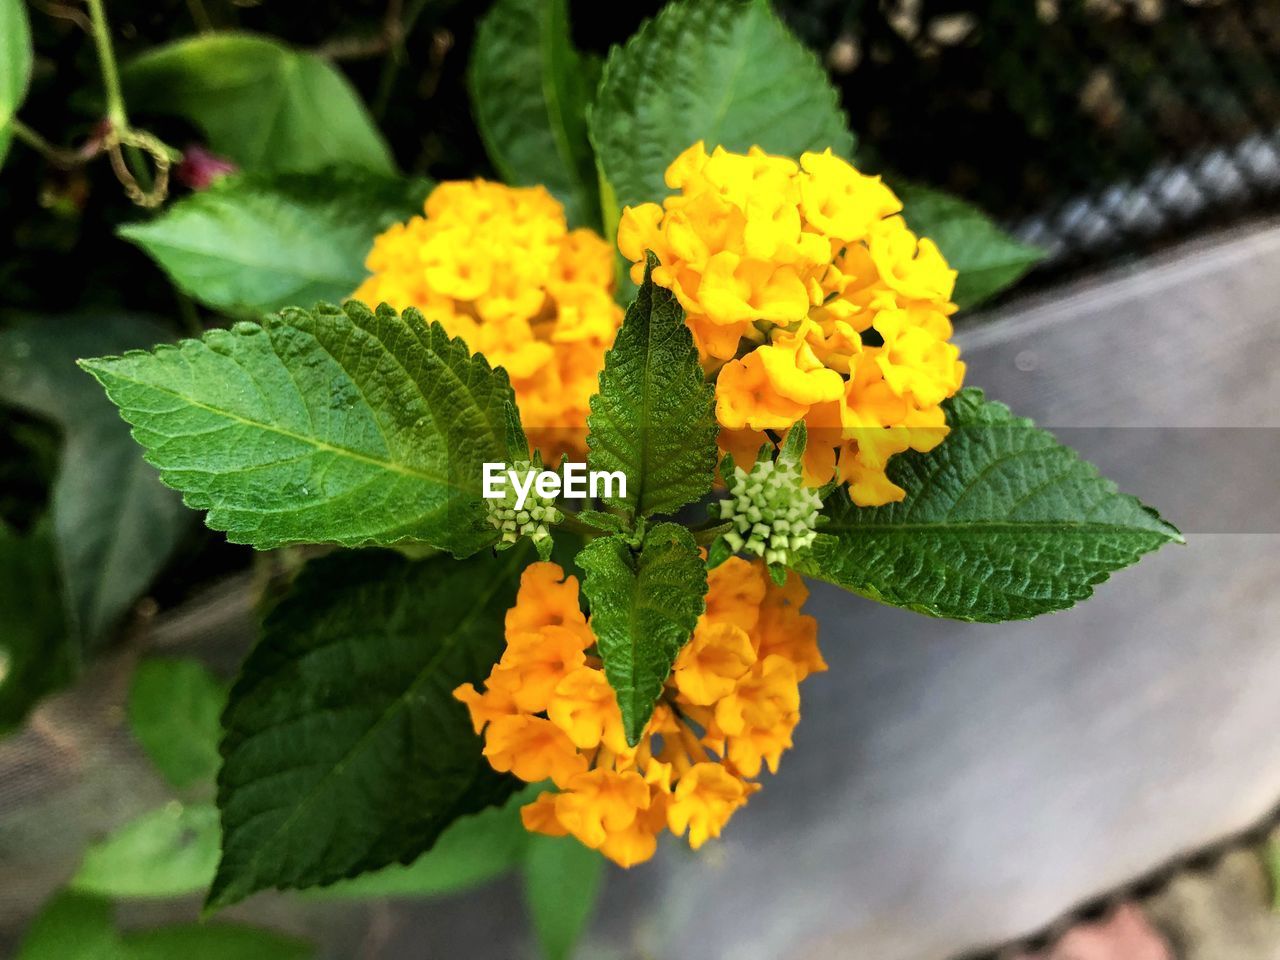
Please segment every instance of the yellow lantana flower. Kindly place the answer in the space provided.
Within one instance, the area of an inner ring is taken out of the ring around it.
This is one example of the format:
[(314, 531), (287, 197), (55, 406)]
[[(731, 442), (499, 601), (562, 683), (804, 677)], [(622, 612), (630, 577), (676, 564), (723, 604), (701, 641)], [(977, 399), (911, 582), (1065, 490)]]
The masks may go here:
[[(753, 781), (765, 765), (774, 771), (799, 719), (799, 682), (811, 673), (827, 669), (816, 646), (816, 621), (799, 611), (808, 593), (794, 572), (782, 587), (772, 582), (763, 563), (733, 557), (709, 573), (706, 609), (675, 666), (639, 744), (626, 745), (619, 706), (593, 647), (594, 637), (578, 606), (578, 582), (553, 563), (532, 563), (523, 573), (516, 603), (506, 616), (507, 647), (481, 690), (467, 683), (453, 692), (468, 707), (475, 729), (485, 737), (484, 754), (494, 768), (533, 783), (549, 779), (557, 786), (521, 809), (527, 830), (558, 836), (570, 834), (621, 865), (630, 866), (652, 857), (662, 829), (686, 835), (693, 849), (719, 834), (731, 816), (760, 785)], [(523, 691), (517, 684), (526, 677), (535, 689)]]
[(617, 232), (619, 250), (633, 262), (632, 279), (641, 282), (647, 250), (658, 256), (653, 280), (676, 293), (708, 370), (717, 370), (717, 416), (722, 427), (721, 446), (740, 462), (751, 463), (759, 446), (803, 419), (809, 429), (804, 481), (816, 487), (835, 477), (847, 484), (850, 497), (861, 506), (898, 501), (905, 495), (884, 473), (890, 456), (907, 449), (930, 449), (946, 434), (940, 403), (960, 389), (965, 367), (950, 339), (955, 275), (932, 240), (916, 237), (899, 214), (903, 205), (889, 187), (829, 152), (804, 154), (798, 162), (753, 148), (744, 155), (717, 148), (709, 154), (701, 141), (672, 161), (665, 180), (676, 193), (661, 202), (625, 208)]
[(385, 302), (399, 310), (414, 306), (509, 373), (530, 445), (552, 463), (566, 453), (585, 454), (585, 421), (607, 350), (622, 319), (622, 310), (613, 300), (614, 258), (606, 241), (588, 229), (568, 230), (562, 206), (542, 187), (514, 188), (482, 180), (440, 183), (426, 200), (424, 215), (393, 226), (377, 237), (365, 264), (372, 274), (352, 295), (372, 306)]

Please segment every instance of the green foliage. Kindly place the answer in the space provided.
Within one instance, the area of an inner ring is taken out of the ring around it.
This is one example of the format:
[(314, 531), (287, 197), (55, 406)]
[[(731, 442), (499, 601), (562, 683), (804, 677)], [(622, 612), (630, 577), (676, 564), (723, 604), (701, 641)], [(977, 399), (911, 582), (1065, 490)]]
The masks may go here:
[(229, 158), (247, 170), (266, 172), (314, 170), (335, 165), (348, 165), (390, 174), (395, 166), (386, 143), (348, 81), (326, 60), (264, 37), (232, 33), (210, 33), (174, 42), (151, 50), (123, 67), (122, 78), (126, 99), (134, 112), (178, 115), (204, 130), (211, 150)]
[(69, 886), (73, 891), (112, 898), (163, 898), (189, 895), (206, 890), (214, 876), (219, 854), (220, 834), (217, 808), (211, 803), (185, 805), (174, 800), (165, 806), (145, 813), (116, 830), (101, 841), (90, 846)]
[(600, 390), (591, 400), (588, 427), (589, 466), (592, 470), (623, 471), (627, 478), (626, 497), (606, 498), (611, 505), (626, 508), (632, 515), (669, 514), (709, 492), (717, 457), (716, 437), (718, 429), (714, 415), (714, 388), (706, 382), (683, 312), (672, 292), (654, 284), (650, 275), (658, 262), (650, 253), (643, 284), (628, 310), (600, 375)]
[(605, 861), (599, 853), (581, 844), (575, 838), (531, 835), (523, 873), (525, 897), (544, 960), (571, 960), (577, 943), (593, 915), (602, 883)]
[(834, 91), (816, 57), (793, 36), (772, 11), (767, 0), (675, 0), (642, 27), (625, 46), (614, 50), (606, 63), (597, 97), (587, 117), (602, 179), (607, 184), (605, 221), (611, 233), (622, 206), (659, 201), (668, 194), (663, 172), (675, 157), (698, 140), (742, 153), (755, 144), (773, 153), (797, 157), (805, 151), (831, 149), (840, 156), (851, 157), (854, 143)]
[(585, 112), (591, 95), (585, 61), (572, 46), (566, 0), (499, 0), (479, 25), (468, 71), (468, 83), (475, 117), (492, 162), (506, 182), (519, 186), (544, 185), (564, 204), (570, 225), (600, 228), (600, 210), (594, 160), (587, 134)]
[(0, 522), (0, 734), (8, 732), (22, 721), (30, 708), (38, 699), (67, 682), (74, 676), (79, 662), (77, 646), (70, 641), (65, 621), (54, 547), (48, 523), (44, 522), (26, 536), (19, 536)]
[(428, 184), (354, 171), (333, 169), (311, 174), (241, 175), (223, 178), (209, 188), (178, 201), (159, 217), (123, 226), (119, 234), (142, 248), (163, 268), (177, 286), (207, 306), (237, 314), (257, 314), (279, 310), (287, 305), (346, 300), (367, 275), (363, 265), (376, 233), (421, 212)]
[(431, 849), (407, 866), (393, 865), (315, 891), (314, 895), (329, 898), (417, 897), (457, 893), (470, 889), (507, 873), (524, 862), (531, 834), (526, 831), (520, 818), (520, 807), (534, 799), (543, 789), (540, 785), (530, 785), (514, 795), (501, 807), (491, 807), (458, 819), (444, 831)]
[(589, 603), (593, 627), (605, 673), (618, 698), (628, 743), (635, 745), (642, 734), (678, 653), (687, 641), (705, 605), (706, 569), (690, 532), (679, 524), (661, 523), (650, 529), (637, 555), (622, 537), (617, 535), (591, 540), (578, 555), (577, 564), (586, 572), (582, 590)]
[(979, 209), (947, 193), (912, 184), (895, 183), (894, 187), (904, 204), (904, 217), (918, 235), (928, 237), (936, 243), (952, 267), (959, 272), (953, 300), (962, 308), (972, 307), (1011, 286), (1043, 257), (1043, 251), (1015, 240), (997, 226)]
[(485, 524), (480, 490), (482, 462), (509, 461), (508, 439), (520, 438), (508, 376), (412, 309), (401, 316), (385, 306), (374, 313), (353, 301), (340, 308), (321, 304), (313, 311), (289, 309), (261, 321), (208, 332), (202, 340), (81, 363), (102, 383), (167, 483), (182, 491), (189, 507), (209, 510), (207, 523), (233, 540), (266, 549), (292, 543), (387, 544), (414, 538), (465, 556), (493, 542), (496, 532)]
[(427, 850), (456, 818), (506, 800), (515, 782), (490, 769), (464, 707), (451, 697), (459, 683), (482, 681), (502, 651), (504, 611), (512, 604), (525, 549), (518, 547), (497, 556), (483, 555), (458, 563), (443, 557), (414, 563), (391, 551), (341, 553), (310, 563), (264, 624), (262, 640), (246, 661), (225, 714), (218, 802), (222, 813), (223, 855), (207, 904), (218, 909), (266, 887), (299, 888), (329, 883), (394, 863), (408, 863)]
[(970, 388), (946, 403), (951, 435), (929, 454), (904, 453), (891, 460), (888, 477), (908, 492), (903, 502), (870, 509), (853, 507), (843, 489), (832, 492), (823, 510), (830, 520), (797, 570), (881, 601), (931, 615), (971, 621), (993, 622), (1025, 618), (1068, 607), (1090, 595), (1094, 586), (1164, 543), (1183, 540), (1178, 531), (1133, 497), (1123, 495), (1091, 465), (1026, 419), (1014, 417), (1004, 405), (986, 401), (981, 391)]
[(30, 30), (23, 0), (0, 0), (0, 165), (4, 159), (12, 136), (11, 123), (26, 94), (31, 74), (33, 58)]
[(121, 314), (88, 314), (72, 316), (28, 318), (0, 332), (0, 399), (58, 424), (63, 434), (61, 461), (52, 493), (53, 531), (74, 634), (89, 642), (104, 636), (147, 587), (173, 554), (190, 521), (176, 494), (162, 485), (154, 469), (148, 466), (113, 408), (98, 388), (75, 367), (76, 358), (152, 344), (168, 338), (166, 331), (148, 320)]
[(121, 934), (115, 928), (110, 904), (101, 899), (76, 893), (62, 893), (51, 902), (30, 926), (15, 960), (173, 960), (176, 956), (189, 960), (308, 960), (314, 953), (309, 944), (252, 927), (227, 924), (186, 924)]
[(152, 659), (141, 662), (134, 675), (127, 705), (128, 718), (133, 733), (152, 761), (174, 787), (184, 788), (212, 780), (220, 763), (218, 744), (221, 731), (220, 716), (227, 699), (227, 689), (199, 662), (191, 660)]

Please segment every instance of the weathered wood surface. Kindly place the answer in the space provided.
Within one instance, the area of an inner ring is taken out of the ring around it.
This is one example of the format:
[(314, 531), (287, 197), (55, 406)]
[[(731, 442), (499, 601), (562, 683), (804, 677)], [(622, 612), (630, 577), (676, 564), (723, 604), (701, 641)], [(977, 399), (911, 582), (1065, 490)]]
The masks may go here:
[[(1280, 228), (1265, 224), (1007, 310), (963, 334), (971, 382), (1052, 427), (1188, 532), (1189, 546), (1170, 549), (1115, 577), (1081, 608), (1030, 623), (988, 627), (927, 620), (819, 587), (811, 602), (831, 671), (807, 681), (796, 747), (719, 843), (696, 856), (671, 843), (648, 868), (612, 873), (585, 956), (661, 960), (938, 960), (1033, 932), (1065, 911), (1261, 820), (1280, 798), (1280, 497)], [(80, 842), (155, 800), (156, 787), (119, 728), (119, 687), (107, 687), (42, 710), (40, 728), (0, 747), (0, 954), (38, 902), (72, 871)], [(504, 882), (462, 899), (357, 911), (315, 910), (268, 898), (244, 909), (326, 940), (326, 957), (460, 957), (501, 960), (531, 955), (515, 883)], [(252, 629), (243, 593), (160, 624), (155, 639), (235, 658)]]

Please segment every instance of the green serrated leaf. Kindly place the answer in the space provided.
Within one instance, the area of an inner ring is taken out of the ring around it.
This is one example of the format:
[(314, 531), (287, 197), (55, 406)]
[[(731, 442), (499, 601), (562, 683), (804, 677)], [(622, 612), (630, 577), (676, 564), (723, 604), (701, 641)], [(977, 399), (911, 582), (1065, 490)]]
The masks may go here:
[(292, 543), (384, 544), (416, 538), (464, 557), (494, 542), (480, 495), (482, 462), (508, 462), (514, 399), (507, 375), (412, 309), (401, 316), (385, 306), (374, 313), (353, 300), (341, 308), (321, 304), (313, 311), (290, 308), (257, 324), (244, 323), (172, 346), (81, 363), (105, 388), (166, 483), (182, 491), (189, 507), (209, 511), (207, 523), (233, 540), (264, 550)]
[(444, 831), (431, 849), (408, 866), (394, 865), (313, 891), (310, 896), (327, 899), (362, 899), (380, 897), (422, 897), (458, 893), (473, 888), (511, 871), (523, 862), (530, 837), (521, 820), (520, 807), (534, 800), (545, 788), (541, 785), (530, 785), (514, 795), (501, 807), (492, 807), (458, 819)]
[(624, 47), (615, 48), (606, 63), (595, 102), (589, 110), (588, 123), (602, 177), (610, 188), (613, 213), (606, 227), (612, 233), (621, 206), (659, 201), (668, 194), (663, 173), (677, 155), (699, 140), (742, 153), (755, 144), (773, 153), (797, 157), (805, 151), (830, 149), (848, 158), (855, 147), (835, 92), (817, 58), (779, 21), (766, 0), (675, 0), (641, 28)]
[(340, 553), (310, 563), (264, 624), (262, 641), (246, 661), (225, 713), (218, 803), (222, 812), (223, 854), (208, 900), (209, 909), (221, 908), (268, 887), (301, 888), (330, 883), (395, 863), (409, 863), (426, 851), (456, 818), (504, 801), (518, 784), (490, 769), (464, 707), (451, 697), (458, 684), (482, 681), (503, 649), (503, 617), (513, 600), (527, 550), (518, 547), (497, 557), (486, 554), (458, 563), (443, 557), (414, 563), (391, 551)]
[(71, 641), (65, 620), (54, 547), (49, 522), (43, 521), (25, 537), (17, 535), (0, 522), (0, 690), (0, 736), (21, 723), (34, 702), (72, 680), (79, 666), (79, 647)]
[(807, 428), (804, 420), (798, 420), (790, 429), (778, 453), (777, 462), (781, 464), (792, 463), (801, 463), (807, 442)]
[(69, 887), (77, 892), (113, 898), (166, 898), (190, 895), (207, 889), (214, 876), (219, 854), (220, 834), (217, 809), (212, 803), (184, 805), (175, 801), (161, 808), (145, 813), (89, 847)]
[(57, 423), (64, 439), (51, 501), (53, 530), (70, 618), (69, 629), (82, 640), (90, 643), (106, 635), (167, 563), (192, 523), (178, 496), (162, 484), (155, 470), (148, 466), (110, 402), (76, 367), (76, 358), (148, 345), (169, 337), (165, 329), (148, 320), (125, 314), (83, 314), (67, 316), (24, 317), (0, 333), (0, 400)]
[(589, 467), (597, 471), (622, 471), (626, 477), (626, 497), (605, 498), (610, 505), (627, 508), (633, 515), (670, 514), (710, 491), (717, 457), (714, 388), (706, 381), (682, 310), (673, 293), (652, 283), (651, 273), (658, 261), (650, 254), (643, 284), (628, 310), (600, 375), (600, 391), (591, 399), (588, 426)]
[(4, 159), (12, 136), (11, 125), (17, 109), (25, 98), (30, 80), (33, 58), (30, 29), (23, 0), (0, 0), (0, 164)]
[(677, 656), (687, 641), (705, 607), (706, 568), (690, 532), (675, 523), (661, 523), (649, 530), (638, 556), (620, 536), (601, 537), (588, 543), (578, 555), (577, 564), (586, 572), (582, 590), (589, 603), (592, 625), (606, 676), (617, 695), (628, 743), (635, 745), (642, 734)]
[(179, 200), (158, 217), (120, 227), (119, 234), (144, 249), (183, 291), (214, 309), (255, 316), (291, 305), (346, 300), (367, 276), (363, 265), (377, 233), (420, 212), (430, 185), (423, 181), (408, 181), (357, 171), (335, 169), (309, 174), (245, 174), (222, 178), (208, 188)]
[(708, 550), (706, 565), (709, 572), (722, 564), (733, 555), (733, 550), (723, 536), (718, 536), (712, 543)]
[(1026, 419), (1014, 417), (1005, 405), (986, 401), (981, 391), (970, 387), (946, 403), (951, 433), (940, 446), (925, 454), (910, 452), (892, 458), (888, 477), (906, 491), (905, 501), (876, 508), (855, 508), (842, 488), (835, 491), (823, 507), (829, 522), (797, 570), (881, 601), (931, 615), (985, 623), (1027, 618), (1068, 607), (1090, 595), (1095, 585), (1164, 543), (1183, 540), (1177, 530), (1131, 496), (1123, 495), (1091, 465)]
[(137, 667), (129, 694), (127, 709), (131, 730), (152, 761), (174, 787), (185, 788), (205, 781), (212, 782), (220, 763), (218, 744), (221, 731), (220, 716), (227, 699), (226, 687), (196, 660), (158, 659), (143, 660)]
[(570, 226), (600, 229), (600, 208), (593, 153), (587, 136), (585, 111), (591, 95), (589, 71), (570, 41), (567, 0), (499, 0), (479, 24), (468, 70), (468, 85), (477, 123), (491, 161), (507, 183), (520, 186), (545, 185), (564, 205)]
[(622, 518), (615, 514), (594, 510), (582, 510), (570, 515), (579, 521), (607, 533), (621, 533), (625, 531), (626, 525)]
[(604, 857), (570, 837), (552, 837), (534, 834), (530, 836), (523, 872), (525, 898), (544, 960), (571, 960), (577, 944), (593, 915), (602, 885), (605, 864)]
[(177, 114), (203, 129), (211, 149), (253, 172), (315, 170), (336, 165), (352, 166), (388, 174), (395, 172), (391, 152), (352, 86), (328, 61), (314, 54), (295, 50), (266, 37), (237, 33), (209, 33), (154, 48), (124, 66), (121, 77), (131, 113)]
[(959, 271), (953, 300), (962, 308), (972, 307), (1011, 286), (1045, 256), (1043, 250), (1014, 240), (975, 206), (944, 192), (912, 184), (895, 183), (894, 187), (904, 204), (904, 217), (917, 234), (930, 238), (936, 243), (952, 268)]

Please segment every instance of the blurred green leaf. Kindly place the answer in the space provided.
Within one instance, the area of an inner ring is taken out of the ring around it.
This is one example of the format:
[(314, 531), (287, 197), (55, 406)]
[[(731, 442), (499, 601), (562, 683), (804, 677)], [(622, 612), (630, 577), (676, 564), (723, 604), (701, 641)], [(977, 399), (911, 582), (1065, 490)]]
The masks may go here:
[(527, 550), (518, 547), (497, 556), (488, 551), (461, 562), (442, 557), (414, 563), (391, 551), (341, 552), (310, 562), (264, 623), (261, 641), (245, 662), (225, 713), (218, 801), (224, 830), (223, 855), (207, 902), (210, 909), (222, 908), (266, 887), (305, 889), (418, 858), (458, 818), (506, 801), (518, 783), (490, 768), (464, 707), (451, 696), (458, 684), (483, 680), (502, 651), (504, 611), (512, 604)]
[(89, 847), (79, 869), (69, 884), (73, 891), (113, 898), (164, 898), (188, 895), (206, 890), (213, 878), (219, 854), (220, 832), (217, 809), (212, 803), (187, 805), (175, 801), (144, 814), (116, 830), (103, 840)]
[(520, 807), (532, 801), (544, 788), (539, 785), (531, 785), (515, 795), (501, 807), (492, 807), (459, 819), (444, 831), (434, 846), (408, 866), (394, 865), (313, 891), (312, 896), (328, 898), (422, 897), (461, 892), (496, 878), (521, 865), (530, 836), (524, 828), (520, 815)]
[(72, 680), (78, 665), (78, 652), (67, 631), (54, 550), (49, 525), (45, 520), (26, 536), (19, 536), (0, 523), (0, 735), (19, 725), (36, 700)]
[(0, 0), (0, 164), (3, 163), (12, 135), (11, 124), (17, 109), (25, 98), (30, 79), (33, 57), (29, 25), (23, 0)]
[(544, 185), (564, 204), (570, 226), (600, 229), (599, 193), (593, 153), (587, 134), (585, 111), (594, 90), (589, 85), (591, 72), (571, 42), (566, 0), (499, 0), (479, 24), (468, 70), (468, 84), (476, 120), (492, 162), (507, 183), (523, 186)]
[(598, 852), (585, 846), (572, 837), (554, 837), (531, 834), (523, 872), (525, 897), (544, 960), (571, 960), (577, 944), (593, 915), (602, 883), (605, 861)]
[(248, 171), (302, 171), (337, 165), (354, 166), (389, 174), (395, 171), (390, 151), (353, 87), (335, 67), (315, 54), (294, 50), (270, 38), (238, 33), (212, 33), (185, 39), (148, 51), (125, 66), (121, 75), (131, 112), (181, 115), (203, 130), (213, 151), (229, 158)]
[(953, 300), (962, 308), (972, 307), (1011, 286), (1045, 255), (1041, 249), (1017, 241), (1001, 229), (977, 207), (944, 192), (912, 184), (895, 183), (894, 188), (904, 203), (903, 215), (912, 230), (936, 243), (952, 268), (959, 271)]
[(76, 368), (76, 359), (150, 345), (169, 338), (168, 331), (146, 319), (118, 314), (26, 317), (0, 333), (0, 400), (51, 420), (62, 428), (64, 440), (51, 506), (53, 531), (74, 631), (87, 642), (105, 635), (166, 564), (192, 522), (176, 493), (162, 484), (155, 469), (146, 464), (126, 425), (92, 379)]
[(385, 306), (375, 313), (354, 300), (340, 308), (322, 303), (312, 311), (290, 308), (261, 320), (207, 332), (202, 340), (81, 362), (107, 389), (166, 482), (182, 490), (189, 507), (207, 510), (209, 527), (227, 531), (230, 540), (268, 549), (292, 543), (385, 544), (417, 539), (465, 557), (495, 542), (497, 532), (487, 523), (480, 488), (483, 462), (507, 462), (509, 443), (525, 450), (508, 376), (411, 308), (402, 316)]
[(103, 899), (76, 893), (61, 893), (53, 899), (30, 926), (15, 960), (203, 960), (306, 960), (315, 953), (309, 944), (261, 929), (231, 924), (184, 924), (120, 934), (115, 929), (112, 906)]
[(292, 305), (310, 306), (320, 301), (339, 302), (348, 298), (368, 274), (363, 265), (376, 235), (391, 225), (420, 213), (430, 185), (423, 181), (410, 181), (347, 170), (329, 170), (312, 174), (241, 175), (222, 178), (206, 190), (191, 195), (170, 206), (161, 216), (120, 227), (119, 234), (143, 248), (186, 293), (214, 309), (258, 315)]
[(185, 788), (204, 781), (212, 783), (220, 763), (218, 747), (221, 731), (220, 716), (227, 699), (227, 688), (201, 664), (192, 660), (149, 659), (139, 663), (134, 676), (127, 705), (129, 722), (133, 733), (162, 774), (176, 787)]

